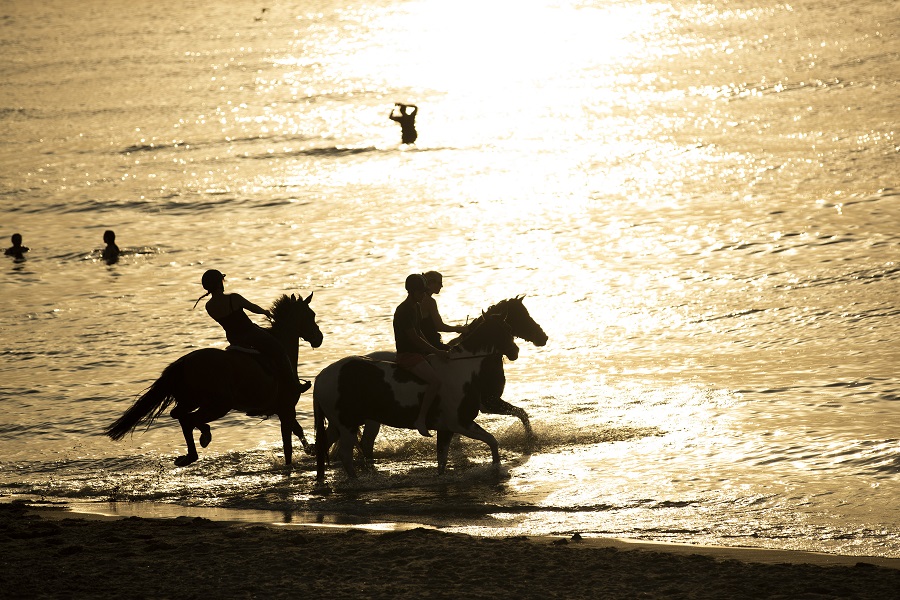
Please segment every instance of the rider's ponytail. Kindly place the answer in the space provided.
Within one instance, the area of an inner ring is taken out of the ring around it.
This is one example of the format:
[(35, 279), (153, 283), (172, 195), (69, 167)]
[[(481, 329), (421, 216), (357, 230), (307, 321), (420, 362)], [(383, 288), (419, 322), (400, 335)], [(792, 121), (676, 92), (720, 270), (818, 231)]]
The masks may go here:
[(198, 298), (194, 305), (193, 304), (192, 310), (195, 309), (200, 300), (201, 300), (212, 293), (208, 291), (205, 294)]

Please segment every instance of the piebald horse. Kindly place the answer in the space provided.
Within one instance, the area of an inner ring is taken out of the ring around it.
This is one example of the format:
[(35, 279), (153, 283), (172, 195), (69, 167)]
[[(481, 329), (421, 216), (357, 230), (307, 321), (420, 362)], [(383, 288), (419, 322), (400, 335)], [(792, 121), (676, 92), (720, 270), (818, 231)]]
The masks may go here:
[[(491, 306), (480, 316), (467, 324), (462, 334), (481, 323), (486, 316), (497, 315), (503, 316), (514, 337), (530, 342), (539, 347), (545, 346), (549, 338), (540, 325), (532, 318), (524, 304), (524, 296), (517, 296), (499, 302)], [(524, 409), (513, 405), (502, 399), (502, 395), (505, 385), (505, 375), (501, 356), (497, 355), (489, 358), (485, 363), (485, 381), (490, 383), (492, 389), (482, 397), (480, 412), (491, 414), (514, 416), (521, 420), (526, 432), (529, 436), (533, 434), (528, 415)], [(373, 461), (375, 440), (380, 430), (380, 423), (370, 421), (365, 424), (359, 444), (366, 463), (370, 465)], [(375, 360), (392, 361), (396, 359), (396, 352), (380, 351), (365, 355)], [(459, 337), (450, 342), (451, 346), (457, 343)]]
[[(285, 462), (289, 466), (292, 461), (292, 433), (297, 435), (308, 454), (311, 449), (296, 418), (296, 403), (280, 401), (275, 378), (266, 358), (256, 352), (233, 349), (226, 350), (206, 348), (193, 351), (179, 358), (164, 369), (161, 375), (139, 399), (104, 432), (114, 440), (119, 440), (143, 422), (149, 427), (171, 404), (175, 405), (170, 414), (180, 422), (187, 447), (187, 454), (175, 458), (175, 465), (181, 467), (189, 465), (199, 459), (192, 432), (195, 428), (200, 430), (200, 446), (206, 448), (212, 439), (209, 422), (222, 417), (233, 409), (254, 416), (279, 415)], [(270, 331), (284, 346), (296, 370), (300, 337), (315, 349), (322, 344), (323, 336), (315, 320), (315, 312), (310, 308), (311, 294), (306, 298), (284, 295), (275, 301), (271, 310), (273, 316)]]
[[(412, 429), (426, 388), (423, 382), (395, 363), (375, 360), (362, 356), (349, 356), (329, 365), (317, 375), (313, 394), (316, 437), (317, 479), (323, 482), (328, 452), (335, 441), (340, 440), (339, 456), (348, 477), (356, 478), (352, 457), (358, 429), (364, 422), (371, 421), (395, 427)], [(428, 358), (442, 380), (442, 386), (426, 418), (428, 429), (437, 430), (437, 451), (438, 473), (444, 473), (450, 441), (455, 433), (485, 442), (490, 447), (494, 464), (500, 463), (499, 449), (496, 439), (475, 422), (483, 397), (495, 391), (495, 387), (487, 378), (485, 363), (493, 357), (504, 355), (511, 360), (517, 360), (518, 352), (512, 332), (501, 316), (488, 316), (460, 337), (447, 361), (432, 355)]]

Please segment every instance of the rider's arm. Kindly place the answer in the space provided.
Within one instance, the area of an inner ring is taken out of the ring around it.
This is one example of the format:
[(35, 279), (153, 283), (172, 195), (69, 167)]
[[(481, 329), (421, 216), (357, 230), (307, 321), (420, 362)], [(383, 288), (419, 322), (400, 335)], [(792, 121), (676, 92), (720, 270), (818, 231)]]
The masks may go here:
[(448, 356), (448, 352), (434, 347), (418, 333), (414, 327), (410, 327), (403, 330), (403, 334), (406, 335), (420, 353), (424, 355), (433, 354), (441, 356), (445, 358)]
[(256, 314), (261, 314), (271, 318), (272, 316), (270, 311), (259, 306), (249, 301), (239, 294), (232, 294), (232, 296), (236, 302), (237, 305), (244, 309)]
[(436, 300), (432, 297), (428, 297), (429, 306), (428, 310), (435, 325), (436, 330), (440, 332), (453, 332), (460, 333), (465, 329), (461, 326), (454, 326), (444, 323), (444, 322), (438, 310)]

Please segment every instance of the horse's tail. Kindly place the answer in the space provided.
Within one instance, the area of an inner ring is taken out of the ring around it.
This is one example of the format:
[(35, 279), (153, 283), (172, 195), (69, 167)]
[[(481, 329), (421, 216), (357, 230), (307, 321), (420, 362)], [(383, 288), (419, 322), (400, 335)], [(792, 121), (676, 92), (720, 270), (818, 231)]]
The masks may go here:
[(117, 420), (105, 430), (106, 435), (115, 440), (119, 440), (146, 419), (148, 428), (176, 399), (174, 395), (177, 383), (180, 379), (182, 358), (166, 367), (161, 375), (141, 397)]

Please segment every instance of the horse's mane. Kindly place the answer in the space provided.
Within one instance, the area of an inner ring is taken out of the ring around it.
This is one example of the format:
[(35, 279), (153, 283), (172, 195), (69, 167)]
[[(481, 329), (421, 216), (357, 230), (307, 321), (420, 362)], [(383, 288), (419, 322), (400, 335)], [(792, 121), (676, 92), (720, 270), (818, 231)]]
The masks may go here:
[(295, 314), (295, 307), (299, 304), (305, 304), (302, 298), (298, 298), (294, 295), (283, 294), (274, 301), (270, 310), (272, 314), (272, 318), (270, 321), (270, 329), (275, 327), (276, 323), (281, 322), (283, 324), (290, 322), (293, 314)]
[(521, 301), (522, 297), (518, 296), (517, 297), (505, 299), (498, 302), (483, 311), (483, 313), (468, 323), (464, 326), (465, 330), (463, 333), (468, 330), (473, 326), (482, 321), (486, 315), (501, 314), (505, 314), (505, 311), (510, 303), (516, 301)]
[(283, 294), (274, 301), (270, 310), (273, 316), (273, 320), (276, 320), (279, 316), (284, 315), (289, 308), (289, 305), (293, 302), (290, 296)]
[(462, 332), (456, 337), (448, 342), (448, 345), (453, 346), (458, 344), (473, 331), (473, 329), (483, 322), (487, 316), (501, 314), (505, 316), (507, 307), (511, 302), (517, 301), (521, 301), (522, 295), (517, 297), (501, 300), (482, 312), (482, 314), (466, 323)]

